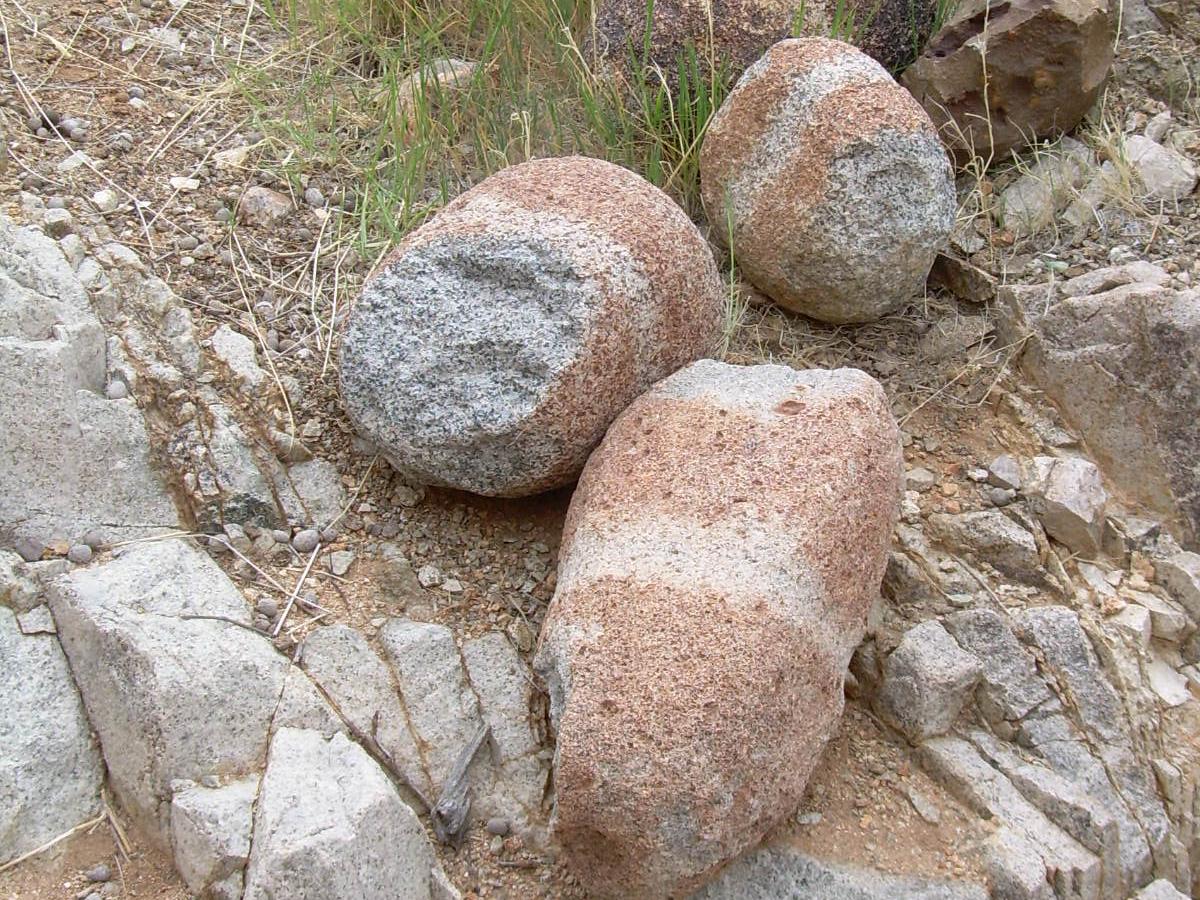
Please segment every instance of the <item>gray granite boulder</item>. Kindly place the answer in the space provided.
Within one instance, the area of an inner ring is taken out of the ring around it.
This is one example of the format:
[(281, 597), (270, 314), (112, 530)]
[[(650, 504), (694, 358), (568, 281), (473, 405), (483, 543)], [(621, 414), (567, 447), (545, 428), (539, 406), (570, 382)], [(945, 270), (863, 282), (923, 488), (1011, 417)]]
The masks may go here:
[(341, 348), (341, 397), (350, 420), (403, 474), (419, 482), (499, 496), (525, 496), (571, 483), (615, 416), (652, 383), (714, 349), (724, 293), (710, 249), (691, 221), (664, 193), (625, 169), (592, 158), (540, 159), (502, 170), (462, 195), (408, 237), (374, 270), (351, 313)]

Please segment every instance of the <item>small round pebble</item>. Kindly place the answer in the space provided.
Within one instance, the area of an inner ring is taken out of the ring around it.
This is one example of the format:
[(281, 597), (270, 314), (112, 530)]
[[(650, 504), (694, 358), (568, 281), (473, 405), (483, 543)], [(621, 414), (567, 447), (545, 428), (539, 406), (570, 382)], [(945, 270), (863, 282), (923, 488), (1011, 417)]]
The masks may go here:
[(339, 530), (333, 526), (328, 526), (321, 531), (321, 538), (323, 542), (330, 543), (337, 540), (340, 535)]
[(92, 882), (106, 882), (110, 880), (112, 876), (111, 870), (109, 866), (103, 863), (95, 866), (86, 872), (87, 879)]
[(310, 553), (318, 547), (320, 543), (321, 537), (316, 529), (306, 529), (297, 533), (292, 540), (292, 545), (295, 550), (300, 553)]
[(186, 235), (177, 240), (177, 248), (182, 251), (190, 251), (196, 248), (199, 243), (198, 239), (190, 235)]
[(139, 85), (132, 85), (127, 90), (127, 95), (129, 99), (145, 99), (145, 89)]
[(110, 383), (106, 388), (105, 395), (110, 400), (118, 400), (128, 398), (128, 389), (124, 382), (118, 380)]
[(80, 543), (71, 546), (67, 553), (67, 557), (69, 561), (75, 564), (81, 565), (89, 563), (93, 557), (93, 549), (85, 543)]
[(55, 196), (48, 199), (45, 204), (47, 209), (66, 209), (66, 199), (60, 196)]
[(278, 605), (276, 601), (268, 598), (263, 598), (258, 601), (256, 605), (256, 611), (269, 619), (274, 619), (278, 613)]
[(487, 820), (485, 827), (489, 834), (503, 837), (509, 833), (510, 825), (507, 819), (500, 817), (494, 817)]
[(253, 625), (255, 629), (261, 632), (266, 632), (270, 630), (271, 626), (271, 622), (267, 617), (260, 615), (256, 615), (253, 621)]
[(325, 198), (320, 190), (315, 187), (308, 187), (304, 193), (304, 199), (305, 203), (314, 208), (320, 208), (325, 206), (326, 202)]
[(45, 544), (40, 540), (30, 537), (25, 537), (17, 540), (14, 547), (17, 553), (27, 562), (33, 562), (40, 559), (45, 549)]
[(81, 541), (84, 544), (90, 547), (93, 551), (101, 549), (105, 543), (103, 532), (98, 529), (91, 529), (85, 533)]
[(232, 220), (233, 216), (232, 211), (226, 207), (222, 207), (216, 211), (215, 216), (216, 220), (222, 224), (226, 224)]
[(277, 543), (286, 544), (290, 542), (290, 533), (284, 530), (278, 529), (272, 531), (272, 536)]

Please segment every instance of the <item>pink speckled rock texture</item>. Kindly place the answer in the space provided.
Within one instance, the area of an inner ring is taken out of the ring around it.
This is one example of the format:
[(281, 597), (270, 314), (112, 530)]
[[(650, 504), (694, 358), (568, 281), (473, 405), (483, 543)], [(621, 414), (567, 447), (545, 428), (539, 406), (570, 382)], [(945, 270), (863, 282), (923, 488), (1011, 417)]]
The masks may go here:
[(554, 833), (571, 870), (595, 897), (653, 898), (686, 896), (797, 808), (808, 778), (842, 714), (844, 672), (880, 586), (899, 500), (901, 459), (897, 428), (880, 384), (856, 369), (798, 371), (775, 365), (739, 367), (703, 359), (659, 383), (618, 418), (585, 467), (566, 520), (556, 592), (542, 630), (535, 666), (547, 684), (556, 733)]

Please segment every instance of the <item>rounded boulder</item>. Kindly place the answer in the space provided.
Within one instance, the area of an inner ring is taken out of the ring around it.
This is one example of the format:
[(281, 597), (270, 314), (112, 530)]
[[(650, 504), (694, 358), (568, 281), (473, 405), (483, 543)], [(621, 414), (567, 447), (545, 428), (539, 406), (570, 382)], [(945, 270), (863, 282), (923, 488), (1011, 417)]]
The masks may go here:
[(950, 161), (926, 112), (875, 61), (846, 43), (823, 38), (805, 38), (779, 42), (745, 73), (709, 125), (700, 160), (703, 204), (717, 236), (732, 240), (736, 264), (755, 286), (783, 306), (830, 323), (870, 322), (894, 311), (921, 293), (932, 263), (954, 224), (956, 200)]
[(565, 523), (556, 590), (542, 629), (534, 665), (547, 685), (556, 735), (554, 832), (565, 862), (594, 897), (654, 898), (687, 896), (796, 809), (813, 768), (843, 711), (843, 677), (880, 587), (900, 494), (901, 456), (897, 428), (880, 385), (854, 369), (797, 371), (777, 364), (742, 367), (702, 359), (657, 384), (616, 420), (583, 472)]
[(693, 223), (664, 193), (629, 171), (600, 160), (570, 157), (536, 160), (500, 171), (459, 197), (397, 245), (369, 277), (349, 319), (341, 347), (341, 401), (356, 430), (376, 444), (393, 466), (415, 481), (493, 496), (524, 496), (571, 483), (615, 416), (651, 384), (712, 350), (718, 336), (724, 292), (711, 251)]

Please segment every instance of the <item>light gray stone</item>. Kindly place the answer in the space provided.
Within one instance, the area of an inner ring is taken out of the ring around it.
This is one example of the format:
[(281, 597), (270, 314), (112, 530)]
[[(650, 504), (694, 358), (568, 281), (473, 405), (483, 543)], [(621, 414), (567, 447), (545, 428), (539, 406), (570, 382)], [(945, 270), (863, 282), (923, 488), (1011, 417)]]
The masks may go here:
[(1092, 462), (1077, 458), (1054, 459), (1049, 465), (1045, 477), (1032, 480), (1024, 489), (1030, 497), (1033, 507), (1047, 533), (1073, 551), (1086, 557), (1094, 556), (1099, 553), (1107, 495), (1102, 483), (1100, 471)]
[(1190, 546), (1200, 526), (1200, 474), (1195, 470), (1193, 449), (1200, 441), (1200, 321), (1196, 290), (1176, 291), (1167, 286), (1170, 276), (1162, 269), (1145, 262), (1091, 271), (1061, 284), (1006, 287), (999, 292), (997, 327), (1003, 343), (1021, 346), (1020, 365), (1058, 407), (1067, 423), (1078, 431), (1096, 462), (1123, 492), (1161, 517)]
[(0, 606), (0, 721), (0, 837), (0, 864), (27, 852), (94, 816), (99, 811), (103, 768), (71, 674), (59, 643), (52, 635), (22, 635), (12, 610)]
[(55, 242), (32, 228), (18, 228), (0, 215), (0, 457), (6, 461), (0, 469), (0, 544), (9, 544), (19, 537), (62, 535), (73, 541), (95, 527), (111, 538), (134, 538), (177, 527), (178, 513), (153, 466), (145, 426), (136, 404), (130, 399), (111, 401), (106, 398), (106, 339), (83, 286)]
[(964, 651), (937, 620), (929, 620), (910, 629), (884, 663), (884, 679), (879, 696), (880, 709), (889, 721), (915, 741), (948, 732), (983, 673), (980, 661), (973, 655)]
[(988, 839), (985, 846), (985, 862), (989, 880), (992, 900), (1053, 900), (1054, 894), (1047, 877), (1047, 870), (1038, 848), (1016, 829), (1003, 824)]
[(208, 426), (203, 431), (191, 422), (180, 432), (179, 439), (204, 449), (199, 476), (201, 499), (195, 508), (200, 527), (211, 532), (219, 531), (225, 523), (252, 524), (262, 528), (274, 528), (286, 523), (270, 481), (263, 471), (252, 449), (252, 443), (230, 409), (213, 393), (209, 392), (204, 398), (208, 413)]
[(691, 900), (779, 900), (783, 898), (812, 898), (816, 900), (962, 900), (987, 900), (989, 895), (984, 886), (966, 881), (950, 881), (891, 874), (883, 871), (830, 862), (784, 846), (767, 846), (730, 865), (714, 882), (692, 895)]
[(1066, 206), (1084, 184), (1094, 164), (1093, 154), (1086, 146), (1070, 138), (1064, 137), (1058, 146), (1048, 151), (1040, 152), (1033, 164), (999, 195), (997, 208), (1001, 225), (1018, 237), (1025, 237), (1046, 229), (1053, 224), (1056, 213)]
[(1174, 599), (1185, 608), (1194, 621), (1200, 622), (1200, 554), (1188, 551), (1183, 551), (1163, 559), (1156, 559), (1154, 563), (1155, 579), (1169, 591)]
[(392, 618), (381, 628), (378, 636), (385, 655), (394, 672), (410, 726), (423, 747), (434, 794), (439, 793), (460, 752), (471, 740), (481, 721), (478, 702), (470, 687), (453, 633), (444, 626)]
[(193, 895), (203, 896), (210, 887), (222, 882), (231, 887), (240, 880), (250, 852), (253, 809), (259, 786), (259, 777), (254, 775), (217, 788), (197, 786), (175, 793), (171, 805), (171, 837), (175, 867)]
[(924, 492), (933, 488), (937, 482), (937, 478), (934, 473), (923, 467), (917, 467), (907, 471), (905, 475), (905, 483), (906, 489), (919, 492)]
[(306, 523), (318, 526), (326, 526), (338, 518), (346, 506), (346, 495), (338, 469), (324, 459), (313, 459), (288, 468), (288, 477), (307, 514)]
[(32, 577), (24, 560), (14, 552), (0, 550), (0, 605), (8, 606), (18, 612), (27, 612), (42, 603), (41, 590)]
[(1187, 614), (1181, 606), (1151, 593), (1143, 591), (1125, 590), (1122, 596), (1148, 611), (1151, 623), (1151, 630), (1153, 637), (1179, 644), (1192, 629)]
[(1017, 460), (1010, 454), (1002, 454), (994, 459), (988, 466), (988, 483), (1003, 489), (1014, 490), (1020, 490), (1022, 484), (1021, 467)]
[(436, 800), (436, 792), (426, 760), (409, 728), (408, 715), (401, 703), (388, 667), (370, 647), (362, 634), (347, 626), (333, 625), (314, 630), (305, 638), (300, 657), (301, 665), (333, 705), (337, 713), (360, 735), (370, 736), (387, 756), (400, 774), (418, 794), (422, 804)]
[(43, 604), (27, 612), (17, 614), (17, 621), (19, 629), (23, 635), (48, 634), (57, 634), (57, 629), (48, 607)]
[(1133, 900), (1188, 900), (1188, 895), (1181, 892), (1167, 879), (1163, 878), (1153, 882), (1134, 895)]
[(1195, 189), (1197, 182), (1197, 168), (1185, 155), (1141, 135), (1126, 135), (1125, 140), (1125, 151), (1126, 157), (1150, 199), (1173, 203), (1183, 199)]
[(983, 666), (977, 697), (981, 712), (992, 722), (1017, 722), (1053, 698), (1051, 691), (1038, 674), (1034, 659), (1021, 645), (1002, 615), (990, 609), (978, 608), (953, 613), (944, 620), (944, 624), (960, 645), (982, 662)]
[(979, 561), (990, 565), (1002, 574), (1026, 583), (1039, 584), (1045, 580), (1041, 570), (1039, 550), (1035, 536), (1013, 519), (998, 510), (982, 510), (957, 514), (934, 513), (928, 520), (931, 533), (951, 549), (969, 553)]
[(339, 733), (328, 739), (317, 732), (285, 728), (274, 735), (255, 811), (253, 844), (245, 877), (245, 900), (267, 900), (284, 897), (354, 897), (363, 900), (391, 900), (398, 897), (427, 900), (439, 897), (435, 868), (441, 881), (445, 881), (419, 820), (401, 798), (383, 770), (363, 749)]
[(229, 371), (238, 386), (249, 392), (257, 391), (262, 388), (268, 377), (267, 373), (258, 365), (254, 342), (248, 337), (235, 331), (227, 324), (222, 324), (211, 336), (211, 345), (213, 353), (217, 358)]
[(351, 422), (401, 473), (415, 481), (496, 496), (523, 496), (572, 483), (613, 419), (650, 385), (712, 350), (717, 340), (723, 290), (711, 250), (691, 221), (666, 195), (630, 171), (599, 160), (567, 157), (535, 160), (499, 171), (462, 195), (410, 236), (376, 269), (351, 313), (341, 345), (341, 397)]
[(1101, 892), (1102, 865), (1099, 859), (1058, 827), (1024, 797), (1006, 777), (987, 763), (971, 744), (957, 737), (939, 737), (925, 741), (920, 747), (922, 762), (938, 780), (976, 813), (995, 820), (998, 825), (1007, 825), (1039, 853), (1045, 866), (1047, 879), (1054, 888), (1056, 896), (1092, 900), (1105, 896)]
[(231, 581), (209, 557), (184, 541), (168, 540), (135, 546), (108, 562), (62, 576), (49, 587), (50, 602), (65, 649), (91, 721), (98, 734), (114, 793), (138, 824), (163, 847), (169, 844), (169, 807), (172, 783), (180, 778), (195, 781), (206, 775), (235, 776), (256, 769), (266, 752), (268, 729), (277, 704), (288, 665), (266, 638), (234, 623), (250, 624), (250, 608)]
[(283, 194), (262, 186), (251, 186), (245, 190), (238, 203), (237, 214), (239, 221), (252, 226), (265, 227), (274, 226), (294, 212), (291, 201)]

